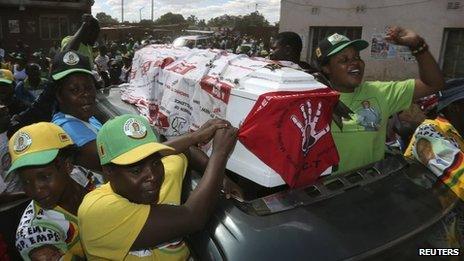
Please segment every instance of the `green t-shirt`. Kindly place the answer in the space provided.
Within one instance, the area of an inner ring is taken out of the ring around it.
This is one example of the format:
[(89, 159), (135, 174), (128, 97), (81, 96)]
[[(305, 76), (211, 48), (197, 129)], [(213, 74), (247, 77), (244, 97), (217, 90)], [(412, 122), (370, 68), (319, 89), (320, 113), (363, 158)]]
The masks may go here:
[[(89, 58), (91, 67), (93, 69), (94, 62), (93, 62), (94, 60), (92, 48), (91, 46), (80, 43), (79, 49), (77, 52)], [(61, 50), (63, 50), (71, 40), (72, 36), (66, 36), (66, 37), (62, 39), (61, 46)]]
[(339, 168), (336, 173), (341, 173), (362, 167), (369, 164), (382, 159), (384, 156), (385, 150), (386, 130), (388, 118), (395, 113), (408, 108), (412, 101), (415, 83), (414, 79), (396, 82), (365, 82), (355, 89), (354, 93), (341, 93), (340, 100), (344, 103), (355, 113), (351, 115), (352, 120), (343, 120), (343, 131), (336, 124), (332, 123), (331, 130), (334, 140), (340, 156)]

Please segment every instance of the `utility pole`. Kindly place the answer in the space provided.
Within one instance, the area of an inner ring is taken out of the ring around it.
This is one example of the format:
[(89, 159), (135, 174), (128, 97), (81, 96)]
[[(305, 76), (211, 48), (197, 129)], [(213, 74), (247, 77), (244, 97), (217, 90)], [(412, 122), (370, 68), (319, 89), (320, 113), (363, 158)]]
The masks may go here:
[(144, 7), (141, 7), (139, 10), (139, 14), (140, 22), (142, 20), (142, 16), (141, 12)]
[(259, 11), (258, 10), (258, 3), (255, 3), (255, 12)]
[(124, 0), (121, 0), (121, 23), (125, 22), (124, 21)]
[(152, 0), (151, 3), (151, 19), (153, 22), (154, 18), (154, 0)]

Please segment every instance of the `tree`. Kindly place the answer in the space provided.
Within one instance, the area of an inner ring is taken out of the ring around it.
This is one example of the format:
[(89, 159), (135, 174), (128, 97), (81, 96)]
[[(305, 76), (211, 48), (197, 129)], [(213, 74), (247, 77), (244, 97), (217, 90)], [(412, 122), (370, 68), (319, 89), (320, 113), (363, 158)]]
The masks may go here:
[(191, 15), (186, 19), (186, 23), (187, 22), (189, 26), (196, 26), (198, 24), (199, 20), (195, 15)]
[(140, 25), (149, 26), (154, 24), (155, 23), (151, 20), (147, 19), (142, 19), (139, 23)]
[(239, 16), (227, 15), (223, 15), (218, 17), (213, 18), (208, 21), (207, 25), (211, 27), (235, 27), (236, 23), (240, 18)]
[(198, 27), (203, 29), (203, 28), (207, 27), (207, 25), (205, 21), (205, 19), (202, 19), (198, 21), (197, 25)]
[(96, 14), (96, 19), (102, 24), (114, 24), (118, 23), (118, 20), (103, 12), (101, 12)]
[(257, 27), (265, 27), (270, 25), (268, 21), (266, 20), (264, 16), (257, 11), (256, 11), (242, 17), (238, 20), (236, 25), (239, 27), (248, 27), (252, 26)]
[(170, 12), (164, 14), (155, 21), (155, 24), (158, 25), (163, 25), (178, 24), (182, 24), (186, 22), (186, 21), (182, 15), (180, 14), (174, 14)]

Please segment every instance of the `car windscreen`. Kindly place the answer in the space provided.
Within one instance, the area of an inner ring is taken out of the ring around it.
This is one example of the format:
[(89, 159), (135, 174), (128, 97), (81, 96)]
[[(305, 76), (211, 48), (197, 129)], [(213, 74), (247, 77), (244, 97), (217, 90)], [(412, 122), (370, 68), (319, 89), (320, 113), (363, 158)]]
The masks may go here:
[(186, 45), (186, 39), (184, 38), (176, 38), (178, 39), (174, 40), (173, 45), (175, 47), (181, 47)]

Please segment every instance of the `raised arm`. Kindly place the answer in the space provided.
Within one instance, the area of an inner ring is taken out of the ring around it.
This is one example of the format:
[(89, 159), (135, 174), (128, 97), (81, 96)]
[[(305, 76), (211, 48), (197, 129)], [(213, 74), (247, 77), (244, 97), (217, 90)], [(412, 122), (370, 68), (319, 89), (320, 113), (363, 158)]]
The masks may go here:
[(81, 43), (86, 44), (93, 44), (98, 36), (99, 31), (99, 27), (98, 22), (91, 14), (84, 14), (82, 17), (82, 22), (83, 22), (81, 26), (78, 30), (64, 46), (61, 46), (62, 51), (73, 50), (78, 51)]
[(409, 47), (412, 53), (416, 58), (418, 64), (419, 74), (419, 79), (415, 79), (415, 86), (413, 99), (417, 99), (437, 92), (444, 88), (444, 80), (443, 75), (435, 59), (429, 51), (428, 46), (423, 38), (411, 30), (395, 26), (388, 29), (386, 39), (392, 43)]
[(237, 139), (237, 129), (232, 127), (228, 127), (217, 130), (214, 136), (213, 146), (213, 150), (204, 174), (199, 184), (189, 197), (186, 203), (180, 206), (160, 205), (152, 205), (146, 222), (140, 233), (131, 248), (132, 250), (149, 248), (160, 244), (186, 235), (196, 231), (202, 228), (208, 220), (216, 204), (224, 175), (225, 166), (229, 155), (233, 149)]

